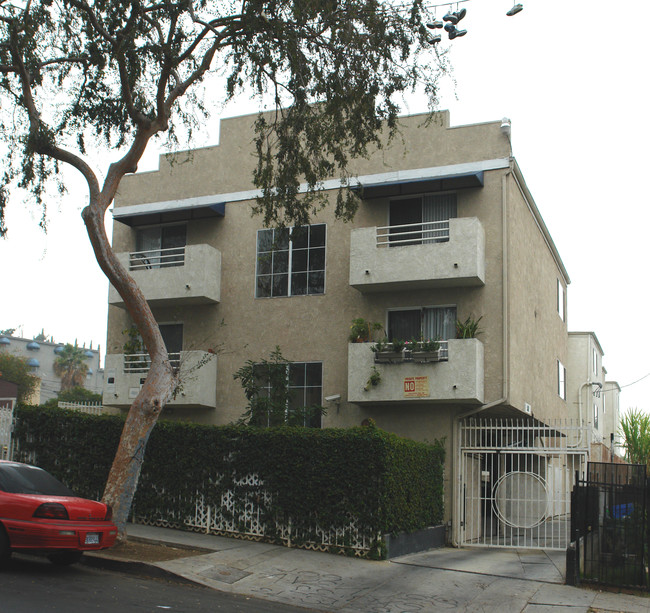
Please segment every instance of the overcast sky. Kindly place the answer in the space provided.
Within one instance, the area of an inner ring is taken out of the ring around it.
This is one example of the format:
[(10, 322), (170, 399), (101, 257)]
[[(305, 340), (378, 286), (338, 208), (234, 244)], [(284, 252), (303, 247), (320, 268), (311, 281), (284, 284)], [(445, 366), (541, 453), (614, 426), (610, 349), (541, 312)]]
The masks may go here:
[[(467, 35), (452, 42), (451, 51), (455, 85), (450, 78), (443, 85), (440, 108), (450, 109), (452, 126), (511, 118), (513, 151), (572, 280), (568, 293), (568, 329), (595, 332), (603, 348), (608, 376), (622, 385), (621, 408), (638, 407), (650, 410), (650, 376), (632, 385), (650, 373), (650, 362), (645, 349), (650, 346), (650, 329), (645, 327), (648, 292), (649, 220), (647, 181), (649, 136), (647, 68), (650, 57), (650, 2), (633, 1), (620, 5), (599, 0), (523, 0), (524, 10), (512, 18), (504, 15), (513, 3), (505, 0), (471, 0), (462, 4), (468, 13), (459, 25), (467, 29)], [(3, 291), (0, 328), (20, 327), (17, 333), (31, 338), (43, 329), (58, 341), (105, 346), (108, 284), (95, 261), (79, 214), (85, 200), (84, 190), (78, 189), (49, 207), (47, 235), (37, 227), (41, 212), (12, 205), (8, 213), (9, 236), (0, 245)], [(213, 144), (218, 140), (217, 114), (197, 145)], [(257, 110), (239, 102), (236, 108), (225, 109), (224, 117)], [(424, 111), (419, 100), (412, 100), (405, 111), (411, 113)], [(157, 154), (151, 150), (145, 167), (156, 167)], [(448, 7), (439, 10), (440, 19)]]

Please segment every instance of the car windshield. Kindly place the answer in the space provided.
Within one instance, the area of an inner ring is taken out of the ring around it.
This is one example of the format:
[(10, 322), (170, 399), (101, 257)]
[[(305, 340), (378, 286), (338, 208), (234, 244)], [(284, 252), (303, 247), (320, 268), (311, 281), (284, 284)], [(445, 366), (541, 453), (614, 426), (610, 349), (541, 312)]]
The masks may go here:
[(13, 464), (7, 465), (0, 465), (0, 490), (8, 493), (31, 494), (35, 494), (57, 496), (76, 496), (72, 491), (47, 472), (39, 468), (27, 465)]

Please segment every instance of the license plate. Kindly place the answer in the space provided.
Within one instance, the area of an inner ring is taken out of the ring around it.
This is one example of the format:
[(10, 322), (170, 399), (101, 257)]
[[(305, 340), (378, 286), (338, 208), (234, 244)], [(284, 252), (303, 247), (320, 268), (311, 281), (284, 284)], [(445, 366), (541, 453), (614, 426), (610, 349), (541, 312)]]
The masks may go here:
[(100, 534), (98, 533), (87, 533), (85, 539), (85, 544), (88, 545), (92, 545), (99, 544), (100, 540)]

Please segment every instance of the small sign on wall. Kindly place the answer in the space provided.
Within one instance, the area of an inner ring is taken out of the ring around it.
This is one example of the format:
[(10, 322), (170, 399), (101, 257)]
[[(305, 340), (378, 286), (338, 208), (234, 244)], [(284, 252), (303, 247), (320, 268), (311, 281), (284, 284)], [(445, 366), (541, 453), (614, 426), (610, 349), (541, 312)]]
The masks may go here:
[(429, 397), (429, 378), (426, 376), (419, 376), (415, 377), (404, 377), (404, 397), (408, 398)]

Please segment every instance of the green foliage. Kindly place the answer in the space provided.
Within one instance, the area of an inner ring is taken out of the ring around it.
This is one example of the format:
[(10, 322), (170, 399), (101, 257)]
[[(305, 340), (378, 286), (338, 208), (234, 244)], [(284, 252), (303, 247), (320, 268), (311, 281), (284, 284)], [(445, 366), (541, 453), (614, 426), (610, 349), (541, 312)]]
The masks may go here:
[(27, 359), (5, 352), (0, 352), (0, 378), (6, 381), (16, 384), (18, 387), (18, 395), (17, 402), (22, 403), (27, 402), (39, 384), (39, 379), (30, 374), (30, 368), (27, 364)]
[(650, 415), (638, 409), (629, 409), (621, 419), (620, 430), (622, 436), (624, 440), (623, 445), (626, 452), (626, 459), (629, 463), (636, 464), (645, 464), (650, 470)]
[(371, 373), (367, 382), (364, 388), (364, 391), (369, 391), (371, 387), (377, 386), (381, 382), (382, 378), (380, 373), (374, 365), (371, 370)]
[(482, 316), (475, 320), (470, 315), (465, 321), (457, 320), (456, 325), (456, 336), (460, 339), (475, 338), (483, 332), (479, 326)]
[[(236, 528), (227, 533), (245, 531), (245, 508), (253, 504), (260, 514), (268, 541), (279, 542), (278, 526), (291, 526), (291, 542), (293, 546), (320, 541), (317, 526), (346, 533), (345, 542), (331, 551), (351, 551), (352, 538), (349, 532), (351, 518), (356, 518), (359, 533), (372, 544), (365, 554), (371, 557), (382, 557), (384, 549), (378, 535), (411, 531), (441, 523), (443, 515), (443, 474), (444, 452), (442, 443), (430, 445), (400, 438), (371, 426), (347, 429), (257, 428), (246, 426), (217, 427), (161, 420), (151, 434), (134, 503), (134, 512), (137, 520), (188, 528), (199, 495)], [(20, 452), (26, 458), (33, 453), (37, 464), (52, 472), (81, 494), (94, 497), (101, 493), (124, 422), (120, 417), (84, 415), (70, 411), (24, 407), (17, 411), (16, 437)], [(226, 495), (233, 499), (234, 512), (223, 510), (222, 499)], [(254, 475), (264, 485), (254, 485), (249, 478)]]
[(96, 499), (101, 497), (117, 446), (124, 423), (122, 416), (94, 416), (75, 411), (53, 408), (22, 406), (16, 410), (16, 423), (13, 436), (18, 446), (18, 457), (13, 458), (21, 461), (32, 462), (51, 472), (80, 495)]
[(382, 324), (378, 322), (373, 322), (367, 321), (363, 318), (354, 318), (350, 327), (349, 342), (368, 342), (374, 339), (374, 333), (383, 330)]
[(65, 391), (77, 386), (81, 386), (85, 380), (88, 370), (88, 366), (85, 362), (86, 358), (84, 349), (68, 343), (62, 349), (54, 361), (53, 367), (55, 374), (61, 378), (61, 390)]
[(259, 427), (319, 425), (321, 416), (325, 414), (326, 410), (323, 406), (297, 406), (290, 385), (290, 377), (289, 370), (291, 362), (284, 358), (278, 346), (267, 359), (262, 359), (256, 362), (249, 360), (237, 371), (233, 374), (233, 378), (240, 381), (248, 402), (247, 408), (239, 423)]
[(57, 398), (53, 398), (47, 401), (43, 406), (54, 408), (58, 408), (58, 402), (83, 403), (102, 403), (102, 395), (93, 392), (81, 386), (75, 386), (68, 390), (62, 391), (57, 394)]
[[(318, 188), (323, 180), (338, 175), (346, 186), (350, 178), (347, 166), (351, 159), (369, 155), (370, 146), (381, 147), (384, 133), (393, 135), (397, 129), (400, 95), (416, 88), (433, 109), (436, 100), (438, 78), (447, 71), (445, 57), (433, 45), (426, 23), (434, 18), (433, 9), (419, 0), (404, 2), (356, 0), (251, 0), (241, 4), (222, 0), (118, 3), (34, 1), (25, 3), (0, 3), (0, 109), (0, 131), (11, 155), (0, 193), (0, 225), (11, 178), (16, 178), (42, 203), (47, 180), (58, 174), (60, 161), (72, 164), (89, 178), (82, 159), (90, 148), (130, 146), (132, 140), (166, 132), (174, 144), (177, 132), (192, 134), (208, 116), (207, 102), (217, 105), (242, 94), (277, 109), (276, 113), (260, 115), (256, 123), (257, 166), (253, 180), (263, 193), (256, 206), (268, 226), (282, 222), (305, 226), (310, 215), (327, 202)], [(335, 211), (339, 218), (350, 219), (359, 200), (354, 190), (340, 190)], [(217, 87), (197, 87), (210, 72), (226, 77)], [(308, 183), (310, 191), (301, 195), (299, 184)]]

